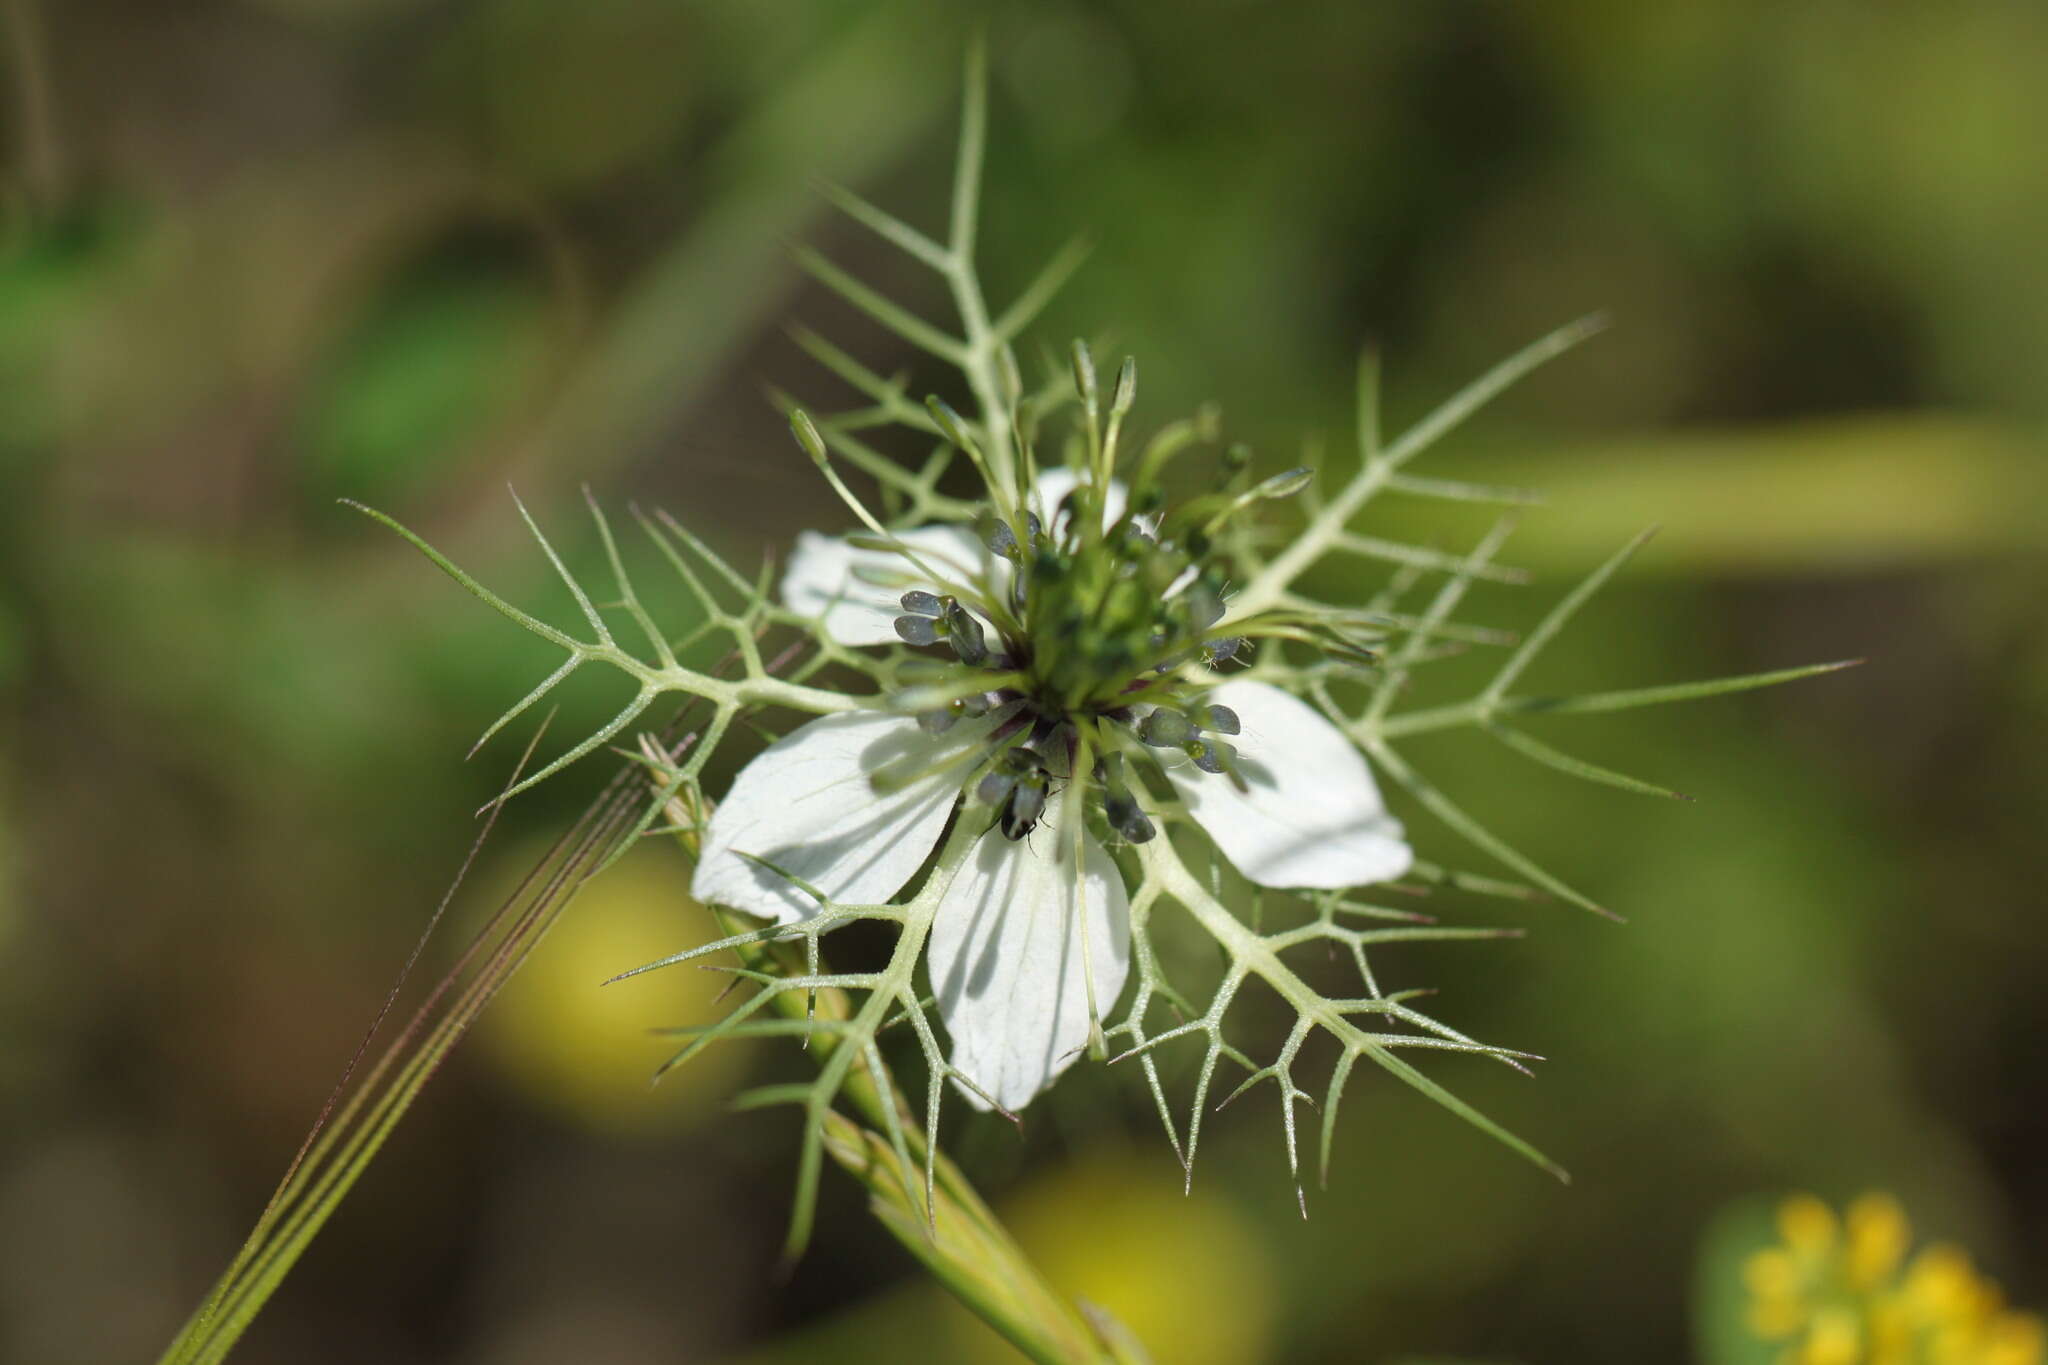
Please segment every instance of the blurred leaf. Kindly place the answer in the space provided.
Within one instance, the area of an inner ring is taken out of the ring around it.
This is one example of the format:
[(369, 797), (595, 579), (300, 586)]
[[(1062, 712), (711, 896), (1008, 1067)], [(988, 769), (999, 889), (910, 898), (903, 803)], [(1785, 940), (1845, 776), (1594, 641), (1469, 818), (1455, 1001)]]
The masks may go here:
[(472, 270), (422, 279), (394, 290), (344, 338), (302, 412), (302, 428), (323, 493), (395, 501), (414, 493), (490, 429), (533, 380), (544, 342), (545, 300), (523, 283)]
[(493, 0), (466, 7), (462, 21), (451, 26), (433, 69), (443, 97), (463, 107), (476, 139), (523, 178), (551, 186), (583, 186), (645, 162), (682, 136), (702, 98), (704, 52), (702, 15), (695, 6), (648, 5), (639, 0), (585, 0), (570, 6), (547, 0)]
[[(876, 5), (833, 34), (830, 44), (774, 72), (775, 85), (708, 152), (700, 165), (705, 204), (694, 222), (647, 267), (622, 298), (553, 412), (540, 448), (579, 451), (578, 472), (594, 479), (605, 464), (630, 458), (714, 377), (744, 337), (774, 315), (789, 294), (792, 274), (783, 242), (825, 211), (827, 202), (806, 184), (806, 171), (857, 186), (909, 151), (952, 101), (951, 41), (918, 5), (899, 2)], [(878, 73), (890, 73), (883, 93)]]
[(49, 439), (55, 428), (53, 370), (63, 329), (77, 318), (92, 287), (127, 240), (121, 225), (109, 214), (80, 211), (62, 222), (37, 230), (0, 252), (0, 419), (0, 475), (35, 442)]
[(1936, 414), (1904, 412), (1705, 433), (1655, 433), (1618, 442), (1588, 443), (1565, 453), (1535, 452), (1492, 460), (1467, 472), (1543, 489), (1550, 512), (1535, 510), (1522, 523), (1515, 542), (1519, 559), (1553, 569), (1582, 567), (1641, 529), (1647, 516), (1662, 515), (1661, 532), (1637, 560), (1636, 572), (1731, 575), (1850, 574), (2040, 550), (2044, 543), (2037, 510), (2048, 503), (2048, 467), (2040, 434), (1988, 421)]

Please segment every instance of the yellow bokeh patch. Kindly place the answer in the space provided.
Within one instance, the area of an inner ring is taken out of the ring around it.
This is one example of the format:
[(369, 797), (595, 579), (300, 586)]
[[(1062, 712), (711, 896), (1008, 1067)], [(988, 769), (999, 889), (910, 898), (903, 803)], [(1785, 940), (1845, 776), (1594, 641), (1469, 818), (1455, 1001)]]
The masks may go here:
[[(724, 1041), (707, 1049), (686, 1066), (651, 1083), (658, 1066), (685, 1041), (657, 1035), (658, 1029), (714, 1022), (727, 1008), (716, 1001), (732, 978), (688, 963), (611, 984), (606, 979), (718, 935), (711, 917), (688, 896), (688, 867), (668, 849), (636, 850), (584, 889), (479, 1022), (480, 1043), (499, 1072), (530, 1102), (584, 1127), (619, 1134), (669, 1134), (719, 1110), (745, 1064), (748, 1043)], [(542, 851), (531, 848), (509, 858), (489, 889), (505, 895)]]
[[(1275, 1332), (1278, 1310), (1274, 1270), (1258, 1225), (1222, 1196), (1198, 1186), (1184, 1195), (1179, 1168), (1153, 1160), (1095, 1157), (1049, 1173), (1003, 1202), (1002, 1216), (1024, 1249), (1055, 1288), (1081, 1302), (1105, 1308), (1143, 1343), (1153, 1360), (1181, 1365), (1253, 1365), (1277, 1358)], [(964, 1360), (1014, 1365), (1017, 1355), (978, 1325), (961, 1345)]]

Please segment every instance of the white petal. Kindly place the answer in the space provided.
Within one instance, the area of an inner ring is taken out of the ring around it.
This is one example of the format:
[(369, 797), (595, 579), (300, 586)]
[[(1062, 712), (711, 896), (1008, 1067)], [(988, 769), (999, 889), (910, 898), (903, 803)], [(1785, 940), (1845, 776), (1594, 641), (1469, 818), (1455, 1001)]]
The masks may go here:
[[(1082, 482), (1079, 472), (1065, 465), (1040, 467), (1028, 501), (1041, 522), (1056, 534), (1064, 528), (1064, 520), (1054, 522), (1052, 515), (1062, 500)], [(1104, 525), (1108, 526), (1121, 516), (1128, 500), (1127, 490), (1120, 481), (1111, 479), (1104, 500)]]
[[(821, 618), (824, 631), (839, 644), (861, 646), (896, 642), (893, 618), (902, 614), (899, 598), (907, 590), (946, 591), (944, 586), (930, 581), (909, 559), (893, 551), (858, 548), (841, 538), (805, 531), (796, 540), (781, 582), (783, 604), (804, 615)], [(987, 555), (969, 528), (935, 524), (898, 533), (897, 538), (914, 550), (936, 572), (964, 582), (979, 570)], [(902, 580), (888, 585), (868, 581), (855, 570)]]
[(1168, 763), (1167, 772), (1192, 814), (1232, 864), (1250, 880), (1265, 886), (1333, 888), (1380, 882), (1399, 877), (1409, 870), (1413, 855), (1399, 822), (1387, 811), (1367, 764), (1347, 737), (1307, 703), (1269, 684), (1239, 679), (1216, 687), (1207, 699), (1236, 711), (1244, 733), (1231, 739), (1250, 790), (1241, 794), (1226, 775), (1205, 773), (1184, 762)]
[[(930, 931), (928, 964), (939, 1006), (952, 1040), (952, 1064), (1007, 1110), (1019, 1110), (1073, 1061), (1090, 1037), (1089, 983), (1098, 1016), (1108, 1012), (1121, 991), (1128, 968), (1130, 934), (1126, 894), (1117, 867), (1099, 843), (1084, 833), (1080, 842), (1082, 877), (1055, 860), (1055, 832), (1044, 821), (1030, 838), (1011, 842), (995, 827), (986, 832), (944, 895)], [(976, 1108), (987, 1107), (970, 1093)]]
[(882, 766), (935, 764), (961, 745), (927, 736), (911, 718), (856, 711), (810, 721), (765, 750), (743, 769), (709, 822), (692, 887), (693, 897), (789, 924), (818, 910), (818, 901), (783, 877), (741, 856), (749, 853), (808, 883), (833, 900), (851, 905), (886, 902), (910, 879), (936, 844), (961, 783), (957, 767), (935, 772), (891, 792), (876, 792), (870, 778)]

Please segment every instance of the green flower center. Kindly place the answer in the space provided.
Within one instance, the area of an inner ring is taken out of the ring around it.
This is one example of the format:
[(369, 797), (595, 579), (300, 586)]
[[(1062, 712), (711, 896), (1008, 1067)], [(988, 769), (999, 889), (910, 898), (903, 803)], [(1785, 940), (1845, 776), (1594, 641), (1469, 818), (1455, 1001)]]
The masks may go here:
[(991, 516), (981, 526), (991, 568), (959, 593), (904, 592), (895, 631), (908, 645), (946, 649), (952, 659), (935, 670), (911, 670), (913, 676), (946, 697), (941, 705), (919, 712), (922, 723), (935, 734), (968, 717), (994, 716), (991, 753), (975, 786), (976, 798), (996, 808), (1004, 834), (1020, 839), (1035, 826), (1059, 781), (1087, 761), (1089, 802), (1117, 834), (1138, 843), (1157, 832), (1126, 769), (1126, 753), (1145, 749), (1178, 750), (1205, 771), (1235, 775), (1235, 751), (1224, 737), (1239, 733), (1238, 717), (1227, 708), (1202, 702), (1215, 669), (1247, 652), (1244, 638), (1217, 632), (1225, 612), (1222, 573), (1211, 561), (1210, 531), (1181, 511), (1161, 517), (1158, 496), (1136, 496), (1117, 516), (1108, 516), (1106, 485), (1083, 481), (1051, 513), (1051, 530), (1029, 511), (1018, 526)]

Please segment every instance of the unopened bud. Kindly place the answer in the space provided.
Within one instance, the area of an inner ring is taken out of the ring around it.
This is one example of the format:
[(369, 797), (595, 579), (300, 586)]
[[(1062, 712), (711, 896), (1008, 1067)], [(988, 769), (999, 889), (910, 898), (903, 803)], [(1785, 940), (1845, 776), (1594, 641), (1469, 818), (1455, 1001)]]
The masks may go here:
[(1077, 391), (1086, 413), (1092, 418), (1097, 411), (1099, 402), (1097, 375), (1091, 353), (1084, 340), (1077, 339), (1072, 343), (1070, 358)]
[(792, 431), (800, 445), (814, 462), (822, 467), (828, 463), (828, 453), (824, 442), (808, 414), (800, 408), (792, 411), (790, 421)]
[(1121, 417), (1128, 411), (1134, 401), (1136, 376), (1134, 357), (1126, 357), (1120, 368), (1112, 399), (1111, 410), (1113, 417)]
[(1254, 496), (1267, 499), (1276, 499), (1292, 496), (1306, 488), (1313, 481), (1314, 471), (1308, 466), (1299, 466), (1262, 480), (1252, 491)]

